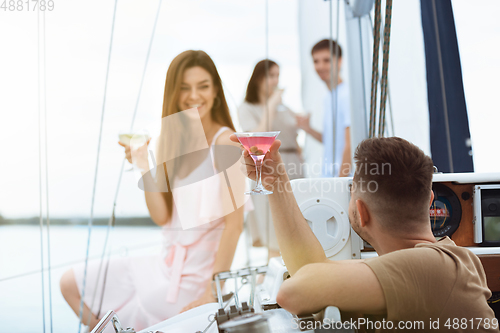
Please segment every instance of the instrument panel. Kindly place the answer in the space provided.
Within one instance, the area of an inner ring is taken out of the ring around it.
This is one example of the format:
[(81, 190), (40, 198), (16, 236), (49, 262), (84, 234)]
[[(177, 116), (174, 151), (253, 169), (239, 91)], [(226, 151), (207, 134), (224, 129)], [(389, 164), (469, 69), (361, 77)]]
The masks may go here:
[(434, 183), (432, 187), (434, 194), (434, 199), (430, 207), (430, 220), (433, 233), (435, 237), (442, 237), (447, 236), (451, 237), (458, 228), (462, 217), (462, 213), (461, 204), (457, 196), (451, 188), (441, 183)]

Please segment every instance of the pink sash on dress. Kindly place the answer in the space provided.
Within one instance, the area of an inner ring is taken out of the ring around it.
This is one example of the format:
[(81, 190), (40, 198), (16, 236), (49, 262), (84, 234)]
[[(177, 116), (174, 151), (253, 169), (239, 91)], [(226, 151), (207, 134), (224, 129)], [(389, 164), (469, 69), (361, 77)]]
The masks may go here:
[[(170, 226), (164, 228), (167, 241), (170, 245), (168, 252), (165, 258), (165, 263), (169, 267), (171, 275), (170, 280), (170, 286), (167, 295), (167, 302), (172, 303), (177, 302), (182, 276), (186, 269), (186, 265), (194, 255), (199, 259), (214, 260), (222, 233), (222, 228), (217, 228), (223, 224), (224, 218), (219, 218), (209, 223), (201, 230), (181, 230), (181, 224), (175, 210)], [(210, 216), (215, 217), (214, 213), (218, 211), (218, 203), (213, 200), (218, 198), (212, 194), (218, 191), (217, 187), (211, 187), (209, 192), (197, 190), (190, 196), (182, 196), (182, 199), (191, 198), (192, 202), (197, 202), (196, 198), (200, 198), (199, 204), (201, 204), (197, 212), (198, 218), (207, 219), (211, 220)], [(211, 147), (213, 146), (218, 136), (228, 128), (223, 126), (216, 134), (213, 139)], [(204, 272), (200, 271), (199, 273), (209, 278), (212, 272)], [(213, 159), (213, 150), (208, 157)], [(217, 173), (213, 164), (214, 174), (218, 174)], [(174, 205), (176, 211), (177, 205)], [(200, 280), (200, 283), (205, 282)]]
[(175, 243), (170, 249), (169, 253), (165, 259), (166, 265), (172, 268), (172, 273), (170, 282), (171, 284), (168, 291), (167, 298), (167, 302), (176, 304), (180, 286), (181, 275), (187, 252), (187, 247), (183, 246), (179, 243)]

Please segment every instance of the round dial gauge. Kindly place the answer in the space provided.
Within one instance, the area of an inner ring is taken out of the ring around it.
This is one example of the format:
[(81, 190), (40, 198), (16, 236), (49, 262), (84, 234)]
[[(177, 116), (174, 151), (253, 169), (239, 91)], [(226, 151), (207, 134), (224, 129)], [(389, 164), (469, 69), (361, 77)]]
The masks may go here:
[(451, 236), (457, 229), (460, 223), (462, 213), (460, 201), (454, 192), (448, 186), (438, 183), (434, 183), (432, 187), (434, 194), (434, 200), (430, 207), (430, 221), (433, 233), (435, 237)]

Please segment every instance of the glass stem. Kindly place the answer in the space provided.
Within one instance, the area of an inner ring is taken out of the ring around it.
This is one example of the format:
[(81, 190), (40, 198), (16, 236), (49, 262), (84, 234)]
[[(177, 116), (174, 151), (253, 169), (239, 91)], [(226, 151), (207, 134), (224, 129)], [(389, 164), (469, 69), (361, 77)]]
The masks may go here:
[(262, 188), (261, 176), (262, 170), (262, 161), (260, 160), (256, 160), (255, 162), (256, 166), (256, 170), (257, 182), (256, 188)]

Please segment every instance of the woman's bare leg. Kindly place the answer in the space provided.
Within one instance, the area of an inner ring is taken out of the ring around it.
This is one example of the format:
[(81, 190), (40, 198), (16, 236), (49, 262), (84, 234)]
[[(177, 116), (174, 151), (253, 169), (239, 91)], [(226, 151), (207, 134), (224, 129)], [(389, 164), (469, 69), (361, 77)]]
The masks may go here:
[[(81, 298), (75, 279), (73, 270), (71, 268), (62, 275), (60, 282), (60, 288), (63, 295), (65, 299), (77, 316), (79, 316), (80, 312), (80, 308)], [(84, 325), (88, 325), (91, 330), (96, 326), (99, 321), (95, 315), (91, 313), (87, 305), (84, 303), (83, 308), (84, 306), (82, 321)], [(90, 315), (90, 324), (89, 321), (89, 313)]]

